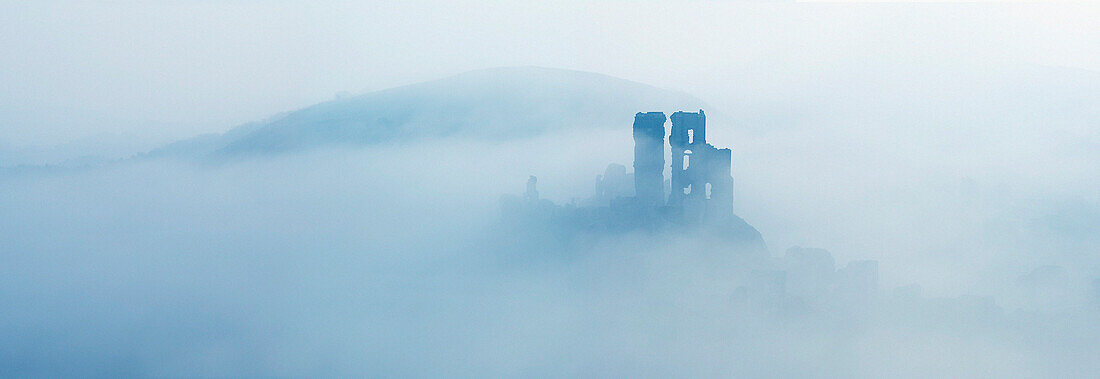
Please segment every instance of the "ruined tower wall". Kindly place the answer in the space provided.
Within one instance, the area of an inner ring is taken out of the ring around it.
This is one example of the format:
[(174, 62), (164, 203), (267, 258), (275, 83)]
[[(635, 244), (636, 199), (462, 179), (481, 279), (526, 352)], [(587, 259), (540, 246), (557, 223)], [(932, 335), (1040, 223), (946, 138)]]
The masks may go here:
[(672, 156), (672, 163), (671, 192), (668, 199), (668, 205), (676, 207), (685, 207), (685, 201), (697, 199), (701, 186), (700, 179), (704, 179), (706, 175), (705, 167), (708, 160), (703, 148), (707, 146), (705, 140), (705, 115), (701, 109), (698, 113), (682, 112), (675, 112), (670, 118), (672, 122), (672, 128), (669, 138)]
[(732, 154), (730, 149), (718, 149), (706, 142), (706, 120), (704, 111), (694, 112), (677, 112), (671, 115), (672, 129), (669, 139), (672, 153), (672, 165), (671, 192), (668, 199), (668, 205), (680, 211), (685, 221), (705, 220), (710, 221), (723, 221), (732, 215), (732, 181), (731, 170)]
[(635, 143), (634, 156), (634, 176), (636, 197), (641, 204), (654, 206), (659, 205), (664, 201), (663, 185), (665, 121), (667, 117), (661, 112), (636, 113), (633, 128), (633, 135)]

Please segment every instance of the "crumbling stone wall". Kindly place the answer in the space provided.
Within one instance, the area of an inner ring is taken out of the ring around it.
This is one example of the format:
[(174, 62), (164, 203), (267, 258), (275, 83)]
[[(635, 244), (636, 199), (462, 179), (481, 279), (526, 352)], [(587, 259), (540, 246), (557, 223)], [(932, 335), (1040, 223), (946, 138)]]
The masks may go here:
[(633, 128), (633, 135), (635, 143), (634, 156), (634, 169), (635, 191), (637, 200), (641, 205), (657, 207), (664, 201), (663, 183), (665, 122), (667, 117), (661, 112), (636, 113)]
[(732, 213), (732, 187), (731, 164), (732, 155), (730, 149), (718, 149), (706, 142), (706, 120), (704, 112), (701, 110), (696, 113), (679, 111), (671, 115), (672, 128), (669, 138), (672, 160), (671, 190), (668, 200), (668, 205), (681, 213), (682, 217), (688, 221), (710, 220), (715, 221), (722, 221)]

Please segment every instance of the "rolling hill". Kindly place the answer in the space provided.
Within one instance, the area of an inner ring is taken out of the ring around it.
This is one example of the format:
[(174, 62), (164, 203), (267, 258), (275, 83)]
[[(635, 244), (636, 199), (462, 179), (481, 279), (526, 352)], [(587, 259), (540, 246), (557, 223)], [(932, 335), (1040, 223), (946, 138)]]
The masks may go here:
[(550, 131), (583, 128), (621, 128), (630, 123), (634, 114), (640, 110), (692, 110), (706, 107), (702, 101), (687, 94), (599, 74), (567, 70), (527, 67), (478, 70), (440, 79), (333, 100), (283, 114), (264, 121), (243, 125), (223, 134), (207, 135), (171, 144), (151, 152), (152, 156), (194, 154), (226, 157), (253, 154), (266, 154), (297, 151), (326, 146), (360, 146), (384, 143), (398, 143), (448, 137), (491, 139), (503, 140), (535, 135)]

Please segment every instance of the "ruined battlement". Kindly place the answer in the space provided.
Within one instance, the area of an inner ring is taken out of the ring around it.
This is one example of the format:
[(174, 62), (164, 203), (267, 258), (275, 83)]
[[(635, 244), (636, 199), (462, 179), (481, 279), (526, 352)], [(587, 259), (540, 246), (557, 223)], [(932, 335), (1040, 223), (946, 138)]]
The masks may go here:
[(636, 113), (634, 122), (635, 158), (634, 156), (636, 198), (639, 203), (650, 206), (664, 205), (686, 222), (714, 221), (719, 222), (732, 212), (732, 181), (731, 171), (732, 151), (727, 148), (719, 149), (706, 142), (706, 117), (703, 109), (696, 112), (677, 111), (668, 118), (672, 125), (668, 138), (671, 160), (670, 168), (671, 176), (669, 193), (664, 193), (663, 180), (665, 142), (664, 125), (666, 121), (664, 113), (658, 112)]
[(732, 183), (731, 168), (732, 154), (730, 149), (718, 149), (706, 142), (706, 114), (701, 110), (696, 113), (679, 111), (671, 115), (672, 129), (669, 138), (672, 159), (671, 174), (671, 187), (667, 202), (668, 206), (675, 208), (686, 221), (719, 221), (732, 213)]
[[(717, 148), (706, 142), (706, 117), (704, 111), (695, 112), (675, 112), (669, 118), (662, 112), (640, 112), (635, 115), (633, 126), (634, 152), (633, 173), (627, 173), (624, 165), (610, 164), (604, 174), (596, 176), (595, 194), (583, 202), (557, 206), (545, 200), (538, 200), (535, 177), (529, 177), (525, 201), (507, 200), (504, 205), (506, 216), (512, 215), (516, 225), (533, 220), (558, 227), (586, 230), (618, 231), (679, 229), (705, 229), (763, 249), (763, 242), (756, 230), (733, 213), (731, 149)], [(665, 123), (671, 120), (671, 132), (666, 134)], [(667, 183), (663, 172), (670, 169), (671, 177)], [(671, 157), (670, 163), (665, 161), (666, 151)]]
[(639, 112), (635, 116), (633, 127), (633, 136), (635, 144), (634, 153), (634, 162), (635, 196), (638, 202), (648, 206), (657, 206), (663, 203), (664, 199), (663, 181), (665, 124), (666, 120), (665, 114), (661, 112), (653, 112), (643, 113)]

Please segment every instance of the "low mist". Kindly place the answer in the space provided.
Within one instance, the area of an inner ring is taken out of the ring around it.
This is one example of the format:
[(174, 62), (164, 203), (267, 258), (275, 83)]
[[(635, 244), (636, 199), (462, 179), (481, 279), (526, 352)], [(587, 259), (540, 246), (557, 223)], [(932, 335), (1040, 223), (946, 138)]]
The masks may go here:
[[(501, 223), (501, 195), (521, 195), (528, 175), (537, 175), (541, 197), (562, 205), (592, 196), (595, 178), (608, 163), (631, 164), (630, 115), (623, 115), (622, 130), (566, 131), (509, 141), (454, 138), (356, 148), (332, 147), (276, 156), (248, 156), (225, 160), (133, 159), (87, 169), (13, 174), (0, 181), (0, 252), (5, 260), (1, 289), (3, 371), (17, 375), (264, 376), (380, 375), (385, 376), (644, 376), (940, 376), (944, 375), (1085, 376), (1099, 369), (1090, 357), (1100, 353), (1094, 235), (1073, 228), (1096, 221), (1092, 200), (1081, 196), (1082, 206), (986, 188), (982, 178), (964, 181), (932, 172), (912, 178), (911, 192), (890, 181), (890, 188), (822, 182), (802, 153), (763, 158), (768, 148), (734, 149), (735, 211), (760, 230), (770, 249), (765, 258), (692, 234), (633, 232), (603, 235), (570, 249), (552, 252)], [(843, 271), (871, 258), (879, 273), (866, 291), (844, 292)], [(877, 196), (858, 201), (862, 192), (839, 193), (836, 188), (859, 188)], [(861, 213), (825, 220), (850, 204)], [(785, 277), (784, 290), (771, 288), (775, 274)], [(1026, 250), (1046, 240), (1046, 250)], [(805, 219), (784, 226), (795, 214)], [(990, 203), (1011, 200), (1013, 208)]]

